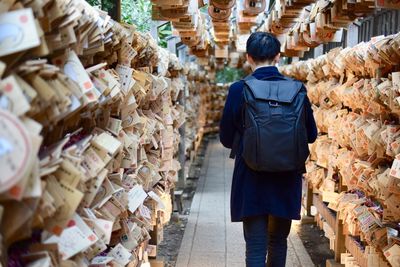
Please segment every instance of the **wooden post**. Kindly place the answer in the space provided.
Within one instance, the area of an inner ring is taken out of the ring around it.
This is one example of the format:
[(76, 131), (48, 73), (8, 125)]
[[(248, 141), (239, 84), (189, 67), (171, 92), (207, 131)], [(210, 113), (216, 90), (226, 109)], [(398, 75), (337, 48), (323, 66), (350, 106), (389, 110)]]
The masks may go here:
[(340, 263), (341, 259), (341, 254), (346, 252), (345, 243), (345, 237), (343, 233), (343, 222), (339, 219), (339, 215), (340, 211), (338, 211), (336, 215), (336, 220), (335, 231), (336, 235), (335, 242), (335, 261), (338, 263)]
[(116, 0), (116, 18), (115, 20), (119, 22), (121, 22), (121, 0)]
[[(121, 0), (117, 0), (113, 2), (113, 6), (111, 10), (109, 10), (109, 14), (114, 21), (120, 22), (121, 20)], [(101, 1), (102, 6), (103, 8), (103, 4), (104, 0)]]
[(338, 190), (339, 192), (337, 193), (340, 193), (344, 191), (347, 191), (347, 186), (345, 185), (343, 185), (343, 178), (341, 174), (339, 174), (339, 186)]
[(317, 216), (313, 217), (311, 213), (311, 208), (313, 204), (313, 189), (309, 182), (306, 180), (305, 180), (306, 194), (302, 204), (304, 208), (305, 212), (305, 214), (302, 214), (301, 223), (302, 224), (311, 224), (315, 223), (315, 220)]
[(308, 216), (312, 216), (311, 213), (311, 208), (313, 201), (313, 189), (310, 185), (308, 181), (306, 181), (307, 190), (306, 195), (306, 215)]

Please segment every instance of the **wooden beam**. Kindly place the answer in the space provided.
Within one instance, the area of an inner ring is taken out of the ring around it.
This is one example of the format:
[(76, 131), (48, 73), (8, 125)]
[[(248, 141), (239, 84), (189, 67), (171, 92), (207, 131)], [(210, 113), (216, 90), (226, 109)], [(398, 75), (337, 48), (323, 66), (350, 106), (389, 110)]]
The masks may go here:
[[(118, 22), (122, 21), (121, 20), (121, 0), (116, 0), (112, 2), (113, 4), (112, 8), (108, 12), (112, 19)], [(104, 6), (105, 0), (101, 0), (101, 5), (103, 10)]]
[(311, 186), (307, 180), (306, 183), (307, 187), (306, 198), (306, 215), (308, 216), (312, 216), (311, 212), (311, 208), (313, 200), (313, 191), (312, 184)]
[(335, 261), (338, 263), (340, 263), (342, 253), (346, 252), (345, 243), (345, 237), (343, 233), (343, 223), (339, 218), (339, 211), (336, 216), (335, 234), (335, 245), (334, 249), (335, 255)]
[(122, 19), (121, 12), (121, 0), (116, 0), (116, 18), (115, 20), (119, 22), (121, 22), (121, 17)]

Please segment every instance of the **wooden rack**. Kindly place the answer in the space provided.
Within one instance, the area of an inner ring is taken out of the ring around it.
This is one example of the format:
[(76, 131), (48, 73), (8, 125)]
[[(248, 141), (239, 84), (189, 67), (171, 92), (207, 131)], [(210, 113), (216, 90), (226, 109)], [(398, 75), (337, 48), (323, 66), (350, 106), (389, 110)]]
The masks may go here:
[(346, 249), (350, 252), (357, 262), (360, 267), (368, 267), (368, 260), (365, 256), (364, 251), (352, 236), (348, 235), (346, 235), (345, 238), (345, 245)]
[(333, 230), (335, 235), (334, 254), (335, 254), (334, 259), (336, 263), (340, 262), (341, 254), (345, 252), (345, 237), (343, 234), (343, 224), (341, 220), (339, 220), (339, 216), (329, 209), (326, 204), (322, 201), (322, 197), (318, 194), (313, 194), (313, 204), (317, 210), (317, 211), (321, 216)]
[(372, 265), (368, 265), (368, 259), (365, 254), (365, 251), (356, 240), (353, 236), (345, 233), (343, 221), (339, 219), (338, 213), (335, 212), (328, 208), (328, 207), (322, 200), (322, 196), (318, 193), (313, 192), (312, 188), (307, 182), (307, 194), (303, 202), (305, 210), (306, 208), (307, 213), (306, 213), (309, 217), (311, 214), (311, 206), (314, 206), (316, 208), (317, 212), (323, 219), (333, 230), (335, 235), (334, 254), (334, 260), (327, 260), (326, 266), (345, 266), (340, 264), (341, 258), (341, 254), (347, 251), (352, 255), (357, 263), (361, 267), (369, 267)]

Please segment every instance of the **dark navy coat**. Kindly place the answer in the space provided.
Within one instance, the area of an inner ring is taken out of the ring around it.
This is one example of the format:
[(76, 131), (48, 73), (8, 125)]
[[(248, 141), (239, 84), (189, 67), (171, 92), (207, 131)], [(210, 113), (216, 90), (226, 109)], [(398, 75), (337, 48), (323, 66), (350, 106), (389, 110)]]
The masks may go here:
[[(262, 215), (271, 215), (291, 219), (300, 219), (301, 200), (302, 192), (302, 174), (298, 172), (275, 173), (259, 172), (254, 171), (247, 167), (241, 155), (243, 149), (241, 140), (236, 156), (231, 193), (231, 220), (234, 222), (241, 221), (246, 217)], [(242, 124), (241, 107), (243, 103), (243, 96), (242, 96), (244, 81), (239, 81), (231, 85), (225, 105), (222, 118), (220, 124), (220, 140), (223, 145), (228, 148), (232, 148), (237, 131), (242, 136), (243, 131)], [(317, 130), (310, 103), (307, 97), (305, 105), (307, 116), (307, 132), (309, 144), (314, 142), (317, 137)], [(276, 67), (270, 66), (257, 69), (252, 75), (258, 79), (263, 79), (274, 76), (282, 76)], [(271, 78), (270, 80), (279, 80), (277, 79)]]

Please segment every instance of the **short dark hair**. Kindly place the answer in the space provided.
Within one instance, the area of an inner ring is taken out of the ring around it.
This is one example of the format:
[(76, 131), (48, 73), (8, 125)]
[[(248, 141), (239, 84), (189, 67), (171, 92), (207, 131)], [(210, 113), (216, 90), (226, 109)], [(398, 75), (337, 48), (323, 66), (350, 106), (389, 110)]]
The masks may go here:
[(272, 61), (275, 57), (275, 56), (279, 54), (281, 45), (279, 41), (275, 36), (270, 33), (264, 32), (253, 32), (250, 36), (247, 41), (246, 48), (247, 54), (257, 63), (261, 62)]

